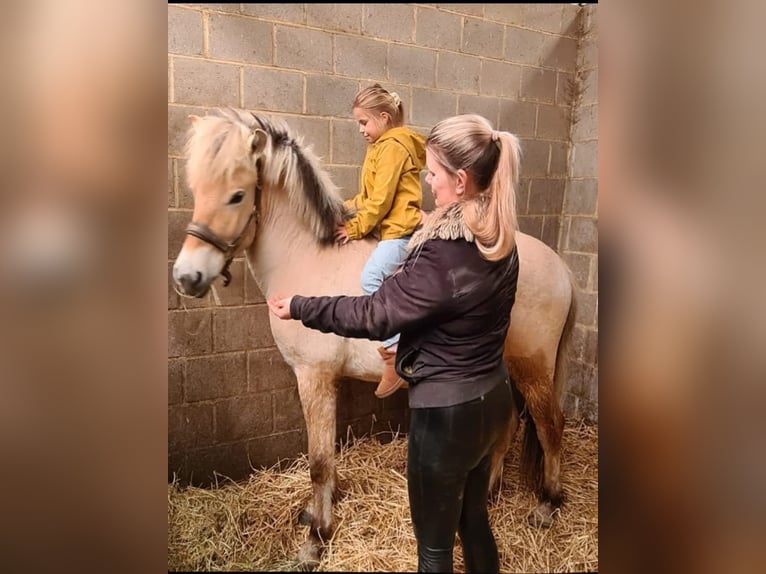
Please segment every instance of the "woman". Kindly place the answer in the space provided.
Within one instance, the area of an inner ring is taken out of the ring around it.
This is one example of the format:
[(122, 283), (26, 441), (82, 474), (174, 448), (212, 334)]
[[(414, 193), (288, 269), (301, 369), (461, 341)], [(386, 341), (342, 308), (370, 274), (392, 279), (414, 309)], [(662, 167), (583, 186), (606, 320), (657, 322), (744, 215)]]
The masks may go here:
[(498, 572), (499, 566), (497, 548), (489, 523), (487, 506), (491, 451), (507, 432), (512, 408), (512, 395), (502, 354), (518, 277), (518, 260), (514, 239), (516, 227), (515, 186), (518, 180), (520, 151), (517, 137), (507, 132), (496, 132), (485, 118), (477, 115), (459, 115), (440, 122), (432, 130), (426, 141), (427, 179), (438, 206), (409, 242), (409, 254), (400, 271), (385, 280), (376, 292), (363, 296), (288, 297), (268, 300), (272, 312), (281, 319), (300, 319), (305, 326), (343, 336), (381, 340), (401, 332), (396, 359), (396, 372), (409, 384), (410, 427), (408, 435), (408, 494), (418, 550), (418, 570), (422, 572), (452, 572), (455, 535), (458, 531), (463, 545), (466, 568), (469, 572)]

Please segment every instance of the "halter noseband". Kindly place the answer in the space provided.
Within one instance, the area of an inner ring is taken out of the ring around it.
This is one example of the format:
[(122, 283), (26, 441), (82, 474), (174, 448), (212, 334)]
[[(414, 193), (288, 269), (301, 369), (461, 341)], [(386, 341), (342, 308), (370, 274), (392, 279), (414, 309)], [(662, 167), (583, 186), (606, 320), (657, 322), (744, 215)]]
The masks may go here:
[(223, 286), (227, 287), (231, 280), (231, 275), (229, 268), (232, 261), (242, 239), (249, 229), (251, 222), (255, 220), (257, 225), (258, 215), (258, 209), (261, 190), (260, 185), (256, 185), (255, 190), (253, 208), (247, 221), (243, 229), (233, 241), (229, 242), (222, 239), (205, 224), (193, 221), (188, 224), (185, 231), (186, 234), (197, 238), (211, 245), (223, 253), (225, 259), (225, 263), (220, 273), (223, 278)]

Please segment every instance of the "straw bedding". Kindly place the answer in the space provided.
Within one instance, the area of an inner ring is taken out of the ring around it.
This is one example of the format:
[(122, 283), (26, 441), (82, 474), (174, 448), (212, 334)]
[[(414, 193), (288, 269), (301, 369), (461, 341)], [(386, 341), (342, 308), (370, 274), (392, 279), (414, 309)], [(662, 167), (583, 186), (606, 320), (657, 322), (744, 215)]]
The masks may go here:
[[(299, 546), (306, 540), (308, 527), (297, 523), (297, 517), (310, 497), (311, 489), (306, 455), (290, 463), (254, 471), (248, 481), (237, 483), (222, 477), (216, 488), (181, 488), (176, 482), (168, 485), (168, 570), (199, 571), (232, 570), (267, 571), (290, 571), (299, 568), (295, 560)], [(562, 474), (566, 500), (550, 529), (539, 530), (527, 526), (526, 515), (537, 506), (535, 496), (518, 486), (519, 435), (507, 457), (500, 494), (490, 507), (490, 520), (498, 545), (502, 572), (577, 572), (598, 571), (598, 428), (571, 422), (565, 427), (562, 460)], [(417, 567), (416, 546), (409, 513), (406, 477), (406, 437), (394, 435), (385, 445), (376, 436), (355, 439), (341, 448), (337, 458), (341, 497), (332, 510), (338, 527), (332, 540), (328, 542), (317, 571), (415, 571)], [(455, 549), (455, 571), (465, 571), (459, 537)]]

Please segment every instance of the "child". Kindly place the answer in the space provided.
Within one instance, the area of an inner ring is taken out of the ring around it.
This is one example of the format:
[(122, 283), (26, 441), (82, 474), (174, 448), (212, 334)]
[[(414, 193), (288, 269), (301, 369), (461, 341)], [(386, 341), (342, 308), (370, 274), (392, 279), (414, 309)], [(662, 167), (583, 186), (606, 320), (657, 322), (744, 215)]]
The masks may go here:
[[(379, 288), (385, 278), (393, 273), (406, 258), (406, 246), (421, 218), (422, 194), (420, 172), (425, 166), (425, 137), (404, 125), (403, 106), (397, 92), (388, 92), (377, 83), (360, 91), (353, 101), (353, 113), (359, 124), (360, 132), (369, 144), (364, 161), (361, 176), (361, 191), (353, 198), (345, 202), (345, 206), (355, 213), (336, 229), (335, 239), (340, 243), (363, 238), (377, 231), (380, 240), (364, 266), (361, 276), (361, 285), (365, 294), (371, 294)], [(389, 396), (406, 383), (395, 373), (394, 364), (399, 334), (383, 342), (378, 351), (384, 361), (384, 374), (374, 394), (381, 399)]]

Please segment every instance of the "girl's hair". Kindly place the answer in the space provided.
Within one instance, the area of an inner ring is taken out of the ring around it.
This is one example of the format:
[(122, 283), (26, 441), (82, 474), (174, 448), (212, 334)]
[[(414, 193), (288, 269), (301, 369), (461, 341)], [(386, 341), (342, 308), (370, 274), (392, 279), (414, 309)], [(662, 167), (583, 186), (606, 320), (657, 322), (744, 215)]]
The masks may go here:
[(364, 88), (357, 93), (353, 102), (352, 108), (359, 108), (370, 111), (374, 111), (378, 114), (385, 112), (390, 115), (392, 127), (398, 127), (404, 125), (404, 110), (403, 105), (399, 96), (396, 92), (389, 92), (379, 84), (376, 83), (368, 87)]
[[(515, 193), (518, 182), (521, 152), (518, 137), (506, 131), (495, 131), (487, 119), (474, 113), (450, 117), (433, 126), (425, 145), (445, 169), (453, 174), (462, 169), (469, 173), (476, 185), (478, 193), (475, 197), (465, 197), (464, 220), (475, 237), (476, 244), (484, 258), (493, 261), (501, 259), (511, 253), (515, 244), (515, 232), (517, 228), (516, 201)], [(481, 203), (485, 204), (487, 209), (478, 209)]]

